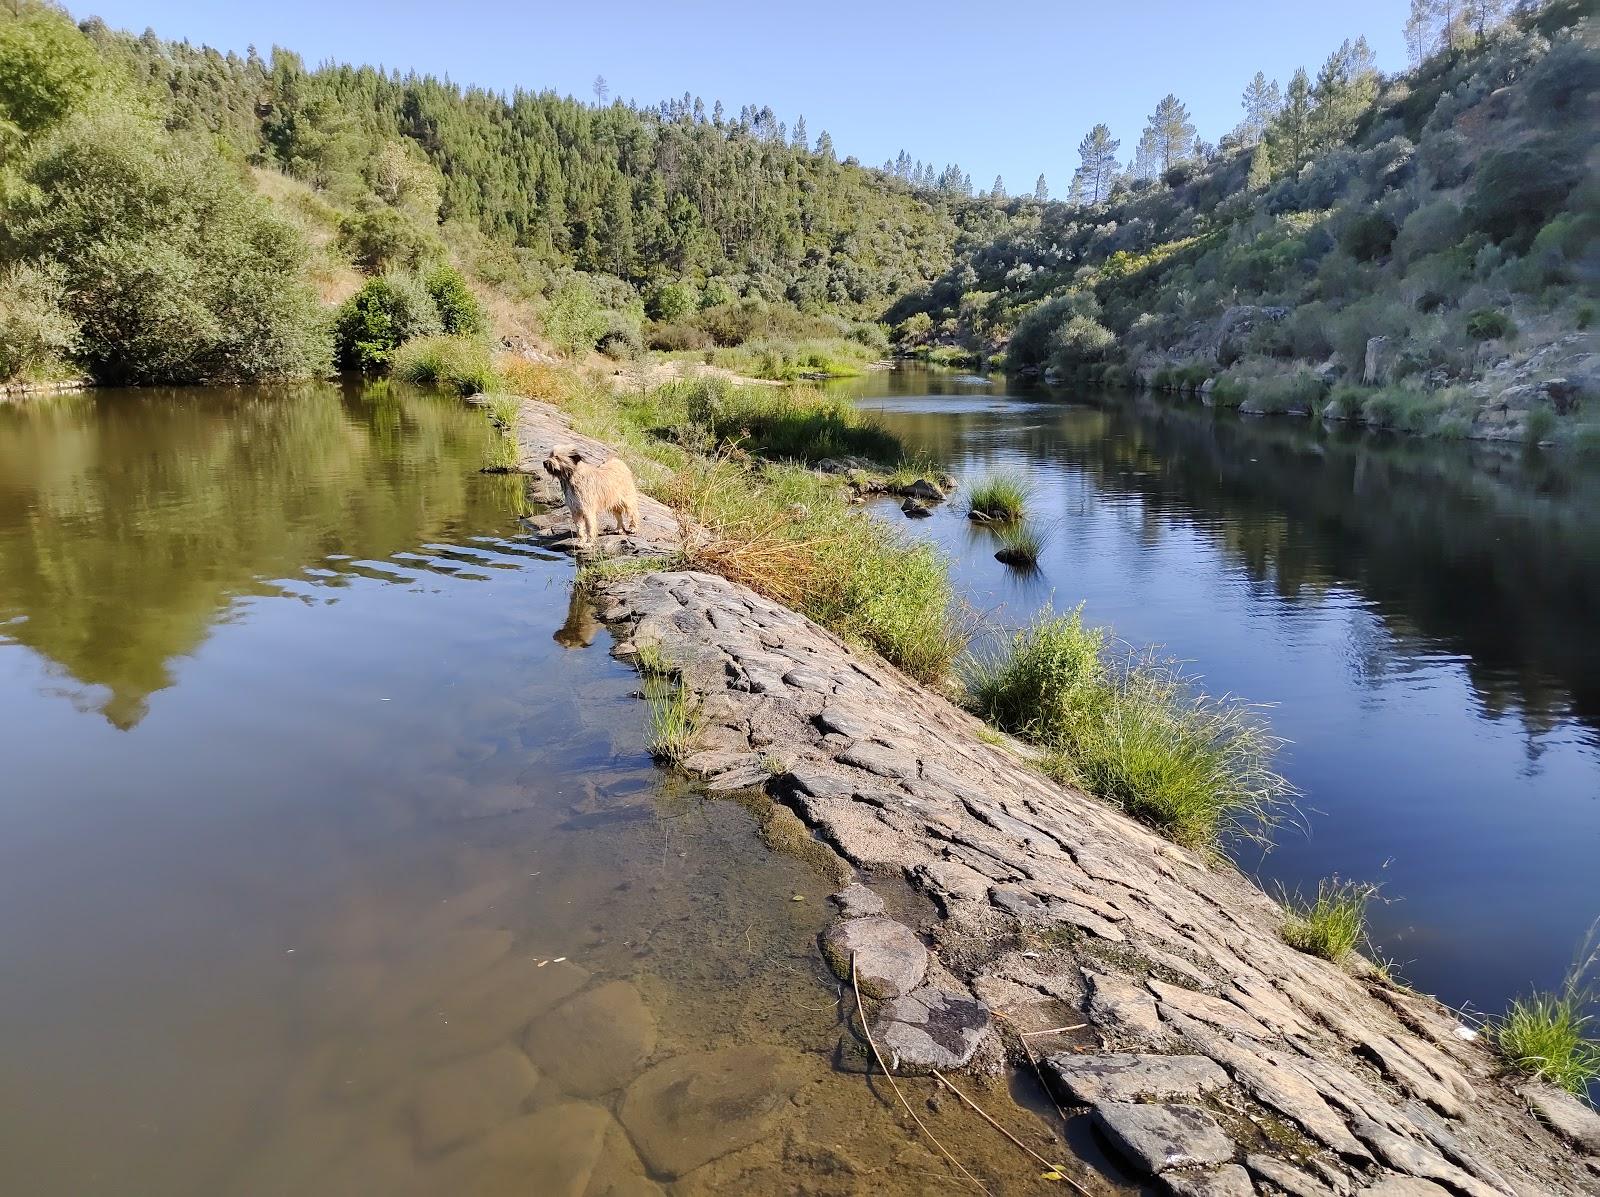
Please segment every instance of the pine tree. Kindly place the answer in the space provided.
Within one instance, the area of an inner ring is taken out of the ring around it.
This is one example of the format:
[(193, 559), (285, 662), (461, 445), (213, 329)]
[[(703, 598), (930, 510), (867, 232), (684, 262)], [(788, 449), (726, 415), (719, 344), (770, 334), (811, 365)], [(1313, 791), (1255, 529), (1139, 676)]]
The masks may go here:
[(1329, 56), (1320, 70), (1312, 90), (1311, 139), (1313, 152), (1324, 151), (1342, 143), (1352, 134), (1358, 121), (1377, 94), (1377, 79), (1373, 53), (1363, 37), (1353, 43), (1347, 40)]
[(1000, 199), (1004, 199), (1008, 197), (1002, 176), (997, 175), (992, 189), (990, 194), (991, 198)]
[(1255, 144), (1246, 185), (1253, 190), (1266, 186), (1273, 178), (1273, 168), (1270, 144), (1265, 138)]
[(1277, 117), (1269, 129), (1274, 169), (1278, 171), (1299, 169), (1310, 156), (1313, 136), (1312, 121), (1313, 104), (1310, 80), (1303, 67), (1295, 72), (1285, 92), (1284, 102)]
[(835, 152), (831, 137), (827, 131), (823, 130), (818, 137), (816, 147), (816, 152), (819, 157), (830, 163), (836, 160)]
[(1268, 81), (1263, 72), (1257, 71), (1243, 93), (1241, 105), (1246, 113), (1239, 130), (1241, 145), (1252, 146), (1258, 144), (1283, 102), (1277, 81)]
[(792, 148), (803, 151), (809, 151), (809, 140), (804, 115), (798, 116), (792, 132)]
[(1169, 92), (1159, 103), (1149, 119), (1146, 131), (1151, 137), (1153, 156), (1159, 173), (1163, 173), (1191, 156), (1196, 131), (1185, 105)]
[(721, 100), (719, 99), (714, 102), (712, 114), (712, 121), (713, 125), (720, 128), (722, 126), (724, 117), (724, 108)]
[(1034, 189), (1034, 200), (1041, 202), (1045, 202), (1048, 198), (1048, 190), (1045, 176), (1042, 172), (1038, 177)]
[(610, 89), (606, 79), (603, 75), (597, 75), (592, 84), (592, 89), (596, 102), (596, 107), (604, 107), (610, 94)]
[(1074, 185), (1087, 204), (1096, 205), (1109, 196), (1111, 180), (1117, 168), (1116, 154), (1121, 140), (1111, 138), (1108, 126), (1101, 122), (1092, 128), (1079, 143), (1078, 150), (1080, 164), (1074, 176)]

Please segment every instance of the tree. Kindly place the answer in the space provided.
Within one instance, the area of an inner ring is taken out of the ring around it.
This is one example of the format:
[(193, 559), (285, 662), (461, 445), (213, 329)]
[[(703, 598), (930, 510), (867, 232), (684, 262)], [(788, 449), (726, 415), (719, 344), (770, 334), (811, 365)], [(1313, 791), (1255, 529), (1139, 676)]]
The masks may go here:
[(1002, 176), (997, 175), (990, 193), (991, 198), (1000, 199), (1008, 198)]
[(836, 156), (831, 135), (824, 129), (818, 136), (816, 150), (818, 156), (830, 163), (836, 161)]
[(1146, 127), (1135, 149), (1135, 155), (1129, 165), (1128, 169), (1133, 178), (1140, 180), (1152, 180), (1162, 173), (1156, 142), (1156, 136), (1152, 128)]
[(51, 7), (30, 7), (0, 22), (0, 161), (4, 160), (7, 144), (21, 141), (53, 125), (84, 104), (102, 85), (104, 69), (91, 43), (64, 14)]
[(1263, 72), (1257, 71), (1243, 93), (1241, 104), (1245, 112), (1245, 116), (1239, 128), (1239, 140), (1242, 145), (1251, 146), (1258, 144), (1281, 107), (1282, 99), (1277, 82), (1267, 80)]
[(1120, 147), (1120, 140), (1111, 138), (1109, 127), (1102, 122), (1094, 126), (1078, 145), (1080, 163), (1072, 184), (1088, 204), (1094, 205), (1109, 197), (1111, 180), (1117, 169), (1117, 152)]
[(1270, 143), (1262, 138), (1254, 147), (1247, 179), (1247, 186), (1253, 190), (1263, 187), (1273, 179), (1273, 166)]
[[(1409, 56), (1415, 66), (1438, 51), (1452, 51), (1466, 40), (1471, 24), (1481, 19), (1484, 31), (1494, 18), (1493, 12), (1485, 12), (1480, 18), (1470, 11), (1476, 0), (1412, 0), (1404, 30)], [(1497, 12), (1501, 5), (1491, 5)]]
[(798, 116), (792, 131), (792, 147), (805, 153), (809, 151), (809, 140), (804, 115)]
[(1357, 123), (1377, 95), (1377, 76), (1374, 56), (1364, 37), (1352, 42), (1347, 40), (1331, 54), (1320, 70), (1312, 91), (1313, 109), (1310, 118), (1312, 151), (1324, 151), (1344, 142), (1351, 136)]
[(607, 81), (603, 75), (597, 75), (592, 84), (592, 89), (596, 102), (596, 107), (604, 107), (610, 94), (610, 89)]
[(1304, 68), (1298, 68), (1285, 91), (1284, 103), (1269, 130), (1274, 169), (1280, 171), (1288, 169), (1297, 170), (1310, 156), (1313, 140), (1312, 116), (1313, 110), (1312, 90), (1310, 80)]
[(1034, 200), (1041, 202), (1045, 202), (1048, 198), (1048, 190), (1045, 176), (1042, 172), (1037, 178), (1034, 189)]
[(1196, 131), (1185, 105), (1169, 92), (1159, 103), (1149, 119), (1146, 133), (1152, 137), (1151, 146), (1159, 173), (1164, 173), (1174, 165), (1187, 159), (1191, 156)]

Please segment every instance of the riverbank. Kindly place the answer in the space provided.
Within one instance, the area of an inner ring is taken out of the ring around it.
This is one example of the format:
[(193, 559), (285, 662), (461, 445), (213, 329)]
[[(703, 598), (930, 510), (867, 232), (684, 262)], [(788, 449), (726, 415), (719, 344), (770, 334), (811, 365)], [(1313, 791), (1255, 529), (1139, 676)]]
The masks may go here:
[[(874, 1016), (880, 1038), (903, 1045), (902, 1065), (924, 1057), (938, 1068), (1017, 1055), (1018, 1033), (1074, 1028), (1024, 1041), (1047, 1063), (1062, 1101), (1090, 1107), (1113, 1143), (1167, 1142), (1179, 1155), (1128, 1149), (1175, 1192), (1348, 1192), (1407, 1176), (1466, 1193), (1597, 1192), (1600, 1176), (1529, 1113), (1583, 1120), (1582, 1107), (1541, 1087), (1507, 1082), (1487, 1047), (1465, 1040), (1452, 1013), (1360, 964), (1353, 974), (1292, 950), (1279, 937), (1283, 911), (1240, 875), (1208, 864), (1092, 798), (1046, 780), (1028, 766), (1025, 748), (995, 735), (942, 697), (772, 600), (716, 576), (641, 564), (592, 574), (593, 597), (627, 653), (647, 646), (675, 668), (700, 727), (681, 763), (715, 789), (756, 791), (803, 823), (934, 946), (924, 960), (886, 919), (831, 933), (831, 943), (884, 952), (879, 993), (909, 992)], [(585, 442), (550, 405), (525, 399), (514, 428), (521, 465), (531, 471), (556, 442)], [(606, 543), (612, 556), (676, 555), (684, 535), (675, 512), (647, 498), (638, 535)], [(539, 521), (553, 536), (566, 531), (563, 511)]]

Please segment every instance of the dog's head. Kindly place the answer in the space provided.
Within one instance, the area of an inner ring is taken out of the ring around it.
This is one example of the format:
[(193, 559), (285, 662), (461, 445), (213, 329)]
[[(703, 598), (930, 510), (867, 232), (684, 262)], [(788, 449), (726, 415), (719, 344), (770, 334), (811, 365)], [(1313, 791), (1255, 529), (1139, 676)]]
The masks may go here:
[(553, 477), (563, 482), (569, 481), (578, 466), (586, 461), (580, 449), (572, 445), (558, 445), (553, 448), (542, 464), (542, 468)]

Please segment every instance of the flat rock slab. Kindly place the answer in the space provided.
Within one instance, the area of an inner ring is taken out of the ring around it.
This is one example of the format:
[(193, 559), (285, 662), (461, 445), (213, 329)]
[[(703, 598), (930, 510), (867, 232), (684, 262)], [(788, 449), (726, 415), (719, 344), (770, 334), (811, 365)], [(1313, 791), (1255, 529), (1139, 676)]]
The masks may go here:
[(509, 1044), (434, 1070), (419, 1084), (412, 1108), (416, 1146), (422, 1156), (444, 1152), (478, 1137), (520, 1113), (523, 1102), (539, 1083), (539, 1074), (527, 1057)]
[(479, 1142), (447, 1157), (429, 1191), (450, 1194), (454, 1197), (500, 1197), (504, 1194), (536, 1194), (540, 1197), (583, 1197), (587, 1192), (600, 1155), (604, 1137), (613, 1120), (604, 1108), (586, 1103), (560, 1103), (507, 1123)]
[(873, 1032), (881, 1049), (892, 1053), (900, 1068), (945, 1070), (965, 1067), (969, 1063), (990, 1026), (991, 1016), (987, 1005), (964, 994), (958, 994), (930, 985), (926, 985), (889, 1003), (879, 1015)]
[(1227, 1164), (1217, 1168), (1175, 1171), (1164, 1174), (1162, 1178), (1167, 1189), (1176, 1197), (1254, 1197), (1255, 1189), (1246, 1170), (1237, 1164)]
[(882, 917), (868, 917), (837, 922), (824, 935), (823, 949), (830, 965), (841, 978), (848, 981), (851, 975), (851, 961), (853, 956), (859, 988), (868, 996), (881, 999), (895, 998), (910, 992), (923, 980), (928, 964), (928, 951), (913, 932), (902, 924)]
[(1360, 1197), (1450, 1197), (1449, 1190), (1432, 1182), (1411, 1177), (1391, 1176), (1382, 1179), (1360, 1190)]
[(1146, 1175), (1162, 1174), (1174, 1169), (1206, 1166), (1230, 1161), (1234, 1151), (1234, 1144), (1209, 1113), (1192, 1106), (1160, 1104), (1146, 1105), (1107, 1101), (1095, 1107), (1095, 1120), (1117, 1152)]
[(619, 1088), (636, 1076), (656, 1047), (657, 1022), (632, 984), (615, 980), (579, 994), (529, 1025), (523, 1042), (528, 1053), (565, 1092), (575, 1097), (595, 1097)]
[(1229, 1085), (1229, 1077), (1214, 1061), (1204, 1056), (1110, 1053), (1098, 1055), (1061, 1054), (1048, 1058), (1045, 1063), (1047, 1072), (1067, 1097), (1081, 1104), (1094, 1105), (1107, 1101), (1160, 1100), (1183, 1097), (1194, 1097)]
[(1263, 1154), (1251, 1154), (1246, 1159), (1246, 1165), (1251, 1172), (1276, 1186), (1291, 1197), (1332, 1197), (1332, 1191), (1321, 1182), (1287, 1163), (1274, 1157)]
[(841, 916), (845, 918), (855, 918), (879, 916), (885, 914), (886, 906), (881, 897), (865, 885), (858, 882), (849, 885), (830, 896), (830, 900), (839, 908)]
[(1538, 1115), (1556, 1131), (1591, 1155), (1600, 1156), (1600, 1114), (1569, 1093), (1548, 1084), (1533, 1084), (1524, 1088), (1523, 1094)]
[(753, 1143), (765, 1133), (798, 1085), (798, 1075), (789, 1056), (776, 1048), (748, 1046), (674, 1057), (646, 1071), (625, 1093), (618, 1116), (653, 1174), (674, 1179), (708, 1162)]
[(1110, 1033), (1134, 1037), (1146, 1042), (1162, 1039), (1163, 1033), (1155, 999), (1142, 987), (1124, 977), (1084, 970), (1084, 976), (1090, 991), (1088, 1014), (1098, 1027)]

